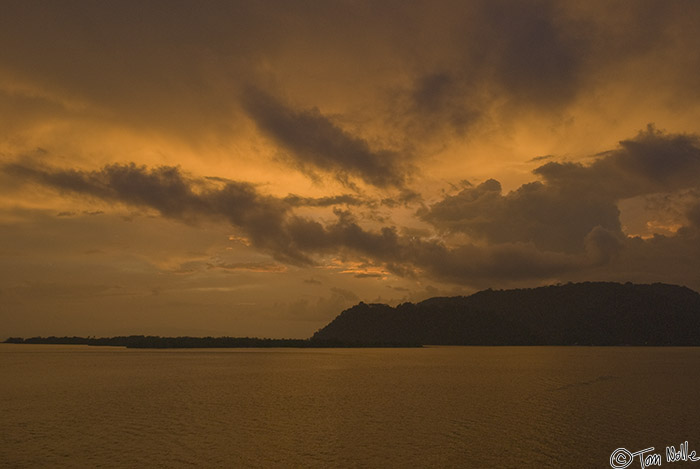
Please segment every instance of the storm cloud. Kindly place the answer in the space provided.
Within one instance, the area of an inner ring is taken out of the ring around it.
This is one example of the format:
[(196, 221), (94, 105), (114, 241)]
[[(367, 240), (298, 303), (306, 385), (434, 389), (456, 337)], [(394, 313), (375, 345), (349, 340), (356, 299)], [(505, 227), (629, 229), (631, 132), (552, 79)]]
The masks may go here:
[[(623, 3), (609, 2), (589, 2), (588, 8), (574, 2), (557, 2), (546, 0), (523, 2), (483, 0), (461, 5), (460, 12), (442, 21), (446, 33), (440, 34), (427, 28), (421, 30), (427, 39), (442, 44), (434, 57), (421, 57), (414, 66), (410, 85), (398, 92), (396, 101), (407, 132), (424, 140), (441, 140), (450, 134), (468, 137), (487, 128), (519, 126), (518, 118), (542, 119), (559, 124), (578, 106), (604, 98), (597, 95), (600, 90), (616, 90), (602, 106), (607, 110), (615, 107), (620, 115), (631, 110), (617, 107), (616, 96), (632, 95), (635, 102), (698, 100), (697, 74), (686, 72), (700, 69), (697, 57), (686, 52), (700, 45), (700, 39), (691, 26), (698, 21), (698, 11), (687, 1), (669, 3), (641, 2), (632, 7)], [(616, 87), (624, 82), (627, 89)]]
[(495, 102), (514, 110), (522, 107), (538, 109), (542, 112), (562, 109), (576, 97), (582, 83), (587, 42), (567, 19), (563, 8), (552, 1), (519, 2), (497, 1), (477, 1), (465, 6), (465, 14), (453, 23), (450, 48), (455, 51), (453, 59), (446, 64), (437, 65), (415, 77), (413, 86), (406, 94), (408, 108), (421, 125), (434, 132), (442, 125), (463, 134), (483, 118), (492, 117)]
[[(340, 255), (363, 259), (375, 265), (382, 266), (399, 276), (414, 276), (425, 274), (459, 283), (483, 282), (496, 278), (519, 279), (554, 275), (590, 264), (586, 258), (538, 251), (534, 245), (525, 243), (508, 243), (494, 247), (469, 244), (451, 247), (439, 240), (402, 235), (396, 227), (386, 226), (375, 231), (362, 226), (349, 210), (334, 209), (336, 220), (325, 223), (295, 214), (293, 208), (298, 205), (296, 198), (279, 198), (262, 194), (251, 184), (232, 181), (214, 184), (209, 179), (188, 177), (175, 167), (147, 168), (133, 164), (109, 165), (97, 171), (66, 170), (13, 163), (1, 167), (6, 175), (80, 197), (88, 197), (139, 208), (153, 209), (164, 217), (192, 223), (202, 220), (224, 220), (240, 230), (252, 246), (270, 254), (278, 260), (295, 265), (313, 265), (318, 255)], [(348, 201), (341, 196), (333, 202)]]
[(640, 132), (635, 138), (621, 141), (620, 148), (604, 153), (591, 164), (550, 162), (536, 169), (534, 173), (542, 177), (547, 184), (590, 194), (598, 193), (604, 197), (617, 200), (657, 192), (670, 192), (697, 186), (700, 175), (700, 139), (697, 135), (687, 134), (667, 134), (656, 129), (653, 125), (649, 125), (646, 130)]
[(404, 184), (406, 176), (406, 161), (403, 161), (398, 153), (387, 150), (372, 150), (368, 142), (343, 130), (316, 109), (295, 109), (284, 104), (273, 96), (255, 88), (250, 88), (245, 93), (244, 106), (259, 128), (284, 148), (289, 150), (293, 161), (303, 170), (316, 169), (333, 173), (342, 181), (347, 181), (350, 176), (358, 177), (367, 183), (380, 187), (394, 186), (399, 188)]
[[(651, 126), (634, 138), (622, 141), (619, 148), (602, 154), (588, 164), (549, 162), (533, 171), (543, 180), (526, 184), (504, 195), (501, 185), (494, 179), (464, 189), (418, 212), (421, 218), (446, 234), (466, 233), (473, 241), (453, 242), (426, 234), (419, 236), (404, 235), (397, 226), (382, 226), (372, 229), (362, 225), (354, 212), (337, 206), (360, 206), (370, 202), (348, 195), (308, 198), (292, 195), (282, 198), (263, 194), (252, 183), (188, 176), (176, 167), (147, 167), (134, 164), (113, 164), (96, 171), (53, 168), (17, 162), (3, 165), (2, 172), (20, 181), (28, 181), (66, 193), (156, 211), (164, 217), (195, 224), (202, 219), (225, 221), (238, 229), (251, 245), (283, 262), (298, 265), (315, 265), (320, 256), (343, 256), (368, 262), (400, 276), (416, 277), (426, 275), (456, 283), (485, 284), (496, 279), (508, 281), (531, 278), (550, 278), (611, 264), (630, 241), (622, 229), (618, 202), (625, 198), (697, 187), (700, 176), (700, 143), (695, 135), (662, 133)], [(335, 220), (324, 221), (295, 213), (299, 207), (325, 207), (334, 206)], [(687, 205), (686, 233), (696, 224), (698, 200), (689, 192), (684, 201)]]
[(593, 249), (591, 243), (597, 240), (596, 246), (607, 245), (597, 254), (606, 259), (619, 243), (613, 240), (623, 238), (618, 202), (623, 199), (658, 193), (672, 192), (699, 186), (700, 177), (700, 141), (696, 135), (666, 134), (650, 126), (632, 139), (622, 141), (619, 148), (605, 153), (589, 164), (550, 162), (533, 170), (543, 180), (528, 183), (504, 195), (500, 183), (492, 180), (464, 189), (456, 195), (446, 197), (420, 213), (423, 219), (445, 232), (461, 232), (492, 243), (521, 242), (532, 243), (542, 250), (573, 253)]

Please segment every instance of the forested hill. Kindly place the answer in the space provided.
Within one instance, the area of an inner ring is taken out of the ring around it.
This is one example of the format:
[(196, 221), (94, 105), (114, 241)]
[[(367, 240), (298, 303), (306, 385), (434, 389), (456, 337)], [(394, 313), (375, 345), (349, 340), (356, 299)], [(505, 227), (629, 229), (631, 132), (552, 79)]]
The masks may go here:
[(700, 345), (700, 295), (685, 287), (663, 284), (645, 285), (591, 282), (526, 289), (481, 291), (470, 296), (432, 298), (416, 304), (406, 303), (393, 307), (382, 304), (359, 304), (343, 312), (313, 336), (312, 340), (325, 340), (448, 345)]

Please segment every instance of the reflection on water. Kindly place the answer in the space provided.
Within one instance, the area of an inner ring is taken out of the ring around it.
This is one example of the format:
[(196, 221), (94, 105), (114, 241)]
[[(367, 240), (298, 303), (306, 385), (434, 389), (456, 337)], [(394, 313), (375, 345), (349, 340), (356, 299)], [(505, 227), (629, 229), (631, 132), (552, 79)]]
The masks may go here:
[(4, 345), (0, 345), (0, 407), (3, 427), (0, 436), (0, 461), (11, 467), (99, 466), (118, 467), (176, 467), (180, 466), (231, 467), (309, 466), (321, 467), (609, 467), (610, 454), (619, 446), (634, 451), (654, 446), (659, 453), (688, 439), (691, 449), (700, 449), (697, 421), (700, 410), (697, 389), (700, 382), (700, 348), (486, 347), (429, 347), (421, 349), (234, 349), (145, 351), (80, 346)]

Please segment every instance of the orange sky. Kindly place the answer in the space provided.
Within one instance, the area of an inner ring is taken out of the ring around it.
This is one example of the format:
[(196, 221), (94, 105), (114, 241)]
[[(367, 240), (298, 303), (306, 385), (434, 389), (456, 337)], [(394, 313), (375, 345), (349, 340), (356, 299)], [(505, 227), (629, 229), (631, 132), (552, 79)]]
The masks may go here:
[(700, 57), (700, 6), (694, 1), (648, 2), (522, 2), (518, 1), (348, 2), (4, 2), (0, 31), (0, 336), (153, 334), (306, 337), (357, 301), (396, 303), (497, 288), (589, 280), (678, 283), (700, 290), (700, 139)]

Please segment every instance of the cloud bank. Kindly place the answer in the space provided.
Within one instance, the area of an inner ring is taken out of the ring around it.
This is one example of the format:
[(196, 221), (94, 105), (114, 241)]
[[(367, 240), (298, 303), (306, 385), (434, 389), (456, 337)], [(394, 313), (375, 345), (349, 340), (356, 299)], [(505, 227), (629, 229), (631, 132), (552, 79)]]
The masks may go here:
[(364, 258), (401, 276), (415, 276), (422, 272), (459, 282), (502, 277), (518, 279), (562, 272), (579, 264), (581, 260), (554, 253), (541, 253), (527, 244), (512, 244), (493, 248), (470, 245), (451, 247), (439, 240), (400, 235), (395, 227), (386, 227), (376, 230), (363, 228), (350, 211), (335, 208), (336, 221), (325, 224), (313, 219), (296, 215), (293, 210), (297, 200), (261, 195), (252, 184), (232, 181), (215, 185), (205, 179), (186, 177), (178, 168), (170, 167), (147, 168), (133, 164), (107, 166), (98, 171), (63, 170), (54, 168), (41, 168), (15, 163), (1, 167), (4, 174), (80, 197), (89, 197), (133, 207), (156, 210), (163, 217), (194, 223), (201, 219), (224, 220), (240, 230), (253, 247), (272, 254), (278, 260), (297, 265), (312, 265), (317, 255), (341, 255)]
[[(539, 249), (573, 254), (590, 248), (595, 239), (607, 244), (606, 252), (620, 243), (616, 241), (624, 238), (618, 205), (621, 200), (659, 193), (671, 193), (681, 190), (698, 187), (700, 179), (700, 141), (696, 135), (665, 134), (650, 126), (634, 138), (620, 142), (620, 148), (601, 154), (591, 164), (559, 162), (549, 162), (535, 169), (534, 174), (541, 177), (541, 181), (528, 183), (509, 193), (503, 194), (500, 184), (494, 179), (465, 189), (434, 204), (420, 213), (422, 218), (444, 232), (451, 233), (459, 232), (490, 243), (521, 242), (533, 243)], [(603, 232), (610, 240), (602, 241)]]
[[(622, 141), (619, 148), (598, 156), (590, 164), (549, 162), (533, 170), (541, 178), (504, 195), (499, 182), (492, 180), (462, 190), (419, 211), (419, 216), (444, 236), (411, 236), (404, 234), (395, 225), (372, 229), (364, 226), (349, 208), (366, 203), (355, 196), (344, 195), (324, 198), (278, 197), (263, 194), (252, 184), (230, 180), (220, 181), (189, 176), (176, 167), (149, 168), (132, 164), (113, 164), (96, 171), (66, 170), (20, 163), (5, 164), (1, 169), (7, 175), (66, 193), (156, 211), (164, 217), (195, 224), (201, 219), (226, 221), (240, 231), (253, 247), (274, 256), (277, 260), (296, 265), (316, 265), (323, 256), (343, 256), (381, 266), (396, 275), (414, 277), (421, 275), (463, 284), (487, 284), (494, 281), (515, 281), (525, 279), (549, 279), (612, 264), (632, 241), (622, 230), (618, 201), (626, 198), (698, 187), (700, 176), (700, 140), (693, 135), (663, 133), (651, 126), (634, 138)], [(686, 199), (687, 218), (676, 239), (687, 239), (697, 233), (698, 198)], [(295, 213), (300, 206), (334, 206), (334, 220), (323, 221)], [(459, 234), (467, 235), (469, 241), (449, 239)], [(651, 250), (654, 243), (641, 241)]]

